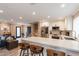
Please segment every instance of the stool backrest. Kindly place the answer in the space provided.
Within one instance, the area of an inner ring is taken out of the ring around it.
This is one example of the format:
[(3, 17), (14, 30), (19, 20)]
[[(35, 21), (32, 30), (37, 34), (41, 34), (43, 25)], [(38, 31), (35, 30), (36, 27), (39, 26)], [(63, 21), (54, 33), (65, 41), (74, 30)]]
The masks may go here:
[(53, 49), (47, 49), (47, 56), (65, 56), (65, 53), (61, 51), (51, 50)]
[(43, 47), (35, 45), (30, 45), (30, 50), (34, 51), (34, 50), (38, 51), (43, 50)]
[(20, 48), (29, 48), (29, 43), (21, 43), (20, 46)]

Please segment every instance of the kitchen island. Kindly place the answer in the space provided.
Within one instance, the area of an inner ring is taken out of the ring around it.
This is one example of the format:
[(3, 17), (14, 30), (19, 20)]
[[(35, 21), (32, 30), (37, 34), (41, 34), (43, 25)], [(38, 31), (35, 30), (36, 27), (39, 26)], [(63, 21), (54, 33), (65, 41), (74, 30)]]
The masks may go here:
[(54, 49), (60, 51), (62, 51), (66, 53), (66, 55), (77, 56), (79, 56), (79, 42), (78, 41), (70, 40), (63, 40), (59, 39), (61, 40), (55, 39), (46, 38), (38, 37), (30, 37), (26, 38), (18, 38), (19, 41), (20, 39), (31, 44), (33, 44), (41, 46), (45, 48), (45, 49), (49, 48)]

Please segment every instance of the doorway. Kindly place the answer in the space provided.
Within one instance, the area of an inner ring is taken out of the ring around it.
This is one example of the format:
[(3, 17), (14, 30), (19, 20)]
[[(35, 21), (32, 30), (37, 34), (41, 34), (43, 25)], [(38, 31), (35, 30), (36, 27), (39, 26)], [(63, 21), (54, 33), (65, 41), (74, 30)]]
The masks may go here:
[(26, 35), (27, 33), (26, 37), (31, 37), (31, 27), (27, 27), (27, 32)]
[(48, 27), (42, 27), (41, 30), (41, 37), (48, 37)]

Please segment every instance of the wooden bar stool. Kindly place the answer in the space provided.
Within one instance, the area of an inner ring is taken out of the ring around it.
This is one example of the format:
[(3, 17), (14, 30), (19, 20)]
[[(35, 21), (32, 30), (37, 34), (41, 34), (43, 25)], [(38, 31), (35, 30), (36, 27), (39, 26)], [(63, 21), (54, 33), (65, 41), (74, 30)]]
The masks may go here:
[(37, 55), (42, 56), (40, 55), (41, 53), (43, 57), (43, 52), (44, 48), (40, 46), (34, 45), (30, 45), (30, 49), (32, 57), (33, 56)]
[(63, 52), (50, 49), (47, 49), (47, 56), (65, 56), (65, 53)]
[[(21, 43), (20, 46), (21, 51), (20, 52), (20, 57), (21, 55), (24, 56), (25, 54), (29, 55), (29, 49), (30, 47), (28, 43)], [(27, 53), (24, 52), (27, 51)]]

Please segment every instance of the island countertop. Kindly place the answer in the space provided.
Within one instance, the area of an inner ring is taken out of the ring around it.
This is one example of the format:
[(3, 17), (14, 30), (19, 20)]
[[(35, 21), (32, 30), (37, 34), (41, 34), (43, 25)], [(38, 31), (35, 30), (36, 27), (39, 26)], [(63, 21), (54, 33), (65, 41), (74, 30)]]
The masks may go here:
[(79, 42), (78, 41), (70, 40), (66, 40), (54, 39), (47, 38), (35, 37), (30, 37), (26, 38), (18, 38), (24, 40), (35, 43), (38, 43), (44, 45), (51, 46), (52, 47), (56, 47), (69, 50), (72, 51), (79, 53)]

